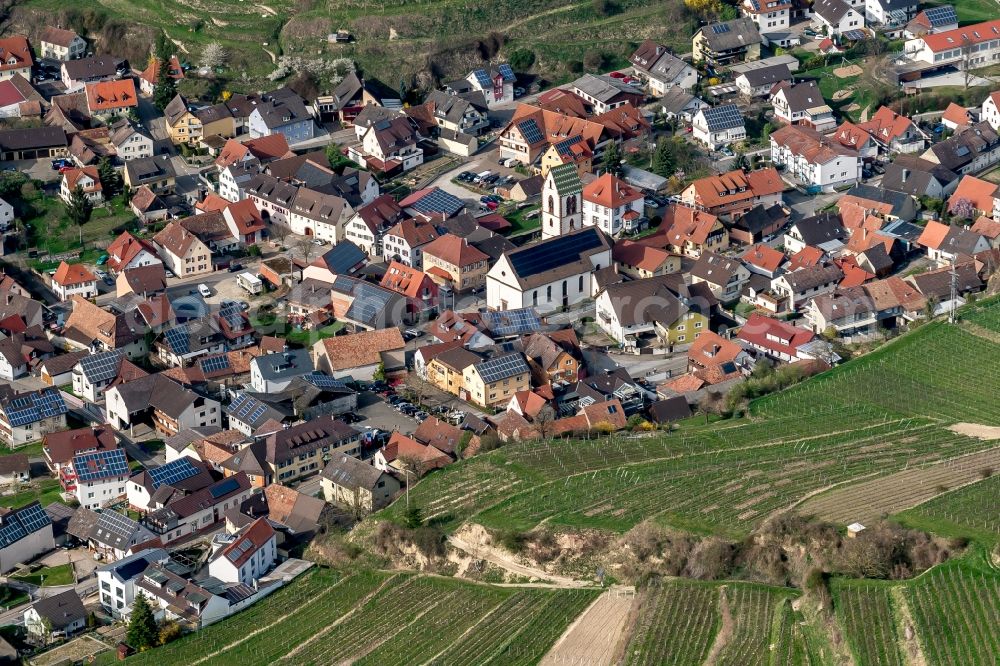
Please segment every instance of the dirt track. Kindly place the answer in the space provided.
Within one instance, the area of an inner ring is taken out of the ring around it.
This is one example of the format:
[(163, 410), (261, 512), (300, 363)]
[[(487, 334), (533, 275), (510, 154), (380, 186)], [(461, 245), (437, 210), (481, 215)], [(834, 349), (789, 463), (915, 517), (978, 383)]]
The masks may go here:
[(611, 589), (604, 593), (579, 617), (570, 625), (546, 656), (540, 663), (546, 666), (553, 666), (561, 664), (586, 664), (590, 666), (597, 666), (613, 663), (620, 643), (624, 635), (630, 612), (636, 600), (636, 594), (625, 590)]

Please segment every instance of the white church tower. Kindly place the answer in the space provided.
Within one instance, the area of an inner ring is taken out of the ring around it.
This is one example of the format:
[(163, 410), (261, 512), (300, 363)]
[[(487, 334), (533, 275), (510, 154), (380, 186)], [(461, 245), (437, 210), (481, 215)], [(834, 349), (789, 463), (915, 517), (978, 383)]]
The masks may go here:
[(542, 186), (541, 235), (543, 240), (582, 229), (582, 185), (575, 164), (562, 164), (549, 169)]

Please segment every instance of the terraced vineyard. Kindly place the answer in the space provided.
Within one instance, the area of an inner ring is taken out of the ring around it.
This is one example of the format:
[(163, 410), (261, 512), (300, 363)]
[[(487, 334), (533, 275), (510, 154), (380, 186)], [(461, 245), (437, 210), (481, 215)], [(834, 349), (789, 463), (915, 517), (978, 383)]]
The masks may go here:
[(856, 661), (860, 664), (877, 664), (885, 666), (903, 666), (904, 662), (899, 649), (899, 639), (889, 585), (884, 584), (844, 582), (835, 588), (835, 606), (837, 618), (844, 630)]
[(791, 590), (739, 583), (724, 584), (671, 580), (646, 590), (624, 657), (626, 664), (698, 665), (710, 658), (714, 663), (745, 666), (770, 664), (773, 656), (777, 663), (808, 664), (809, 658), (804, 639), (795, 629), (792, 612), (787, 600), (794, 594)]
[(1000, 476), (995, 473), (991, 477), (962, 488), (944, 494), (896, 516), (899, 521), (909, 526), (948, 536), (962, 536), (975, 538), (988, 543), (1000, 541)]
[(975, 570), (965, 562), (953, 561), (936, 568), (905, 588), (905, 594), (916, 624), (916, 631), (929, 662), (942, 666), (994, 666), (1000, 651), (1000, 632), (996, 631), (1000, 623), (1000, 577), (993, 571)]
[(633, 636), (625, 652), (626, 663), (636, 665), (651, 665), (656, 664), (681, 666), (702, 664), (712, 645), (720, 625), (718, 586), (684, 581), (668, 581), (645, 592)]
[[(366, 571), (345, 577), (327, 569), (314, 569), (249, 609), (164, 647), (130, 657), (126, 664), (176, 665), (289, 664), (327, 664), (348, 661), (367, 664), (424, 663), (434, 659), (443, 664), (536, 664), (566, 628), (597, 595), (599, 590), (558, 590), (506, 588), (468, 583), (454, 579)], [(101, 664), (117, 663), (113, 652), (107, 652), (98, 657)]]

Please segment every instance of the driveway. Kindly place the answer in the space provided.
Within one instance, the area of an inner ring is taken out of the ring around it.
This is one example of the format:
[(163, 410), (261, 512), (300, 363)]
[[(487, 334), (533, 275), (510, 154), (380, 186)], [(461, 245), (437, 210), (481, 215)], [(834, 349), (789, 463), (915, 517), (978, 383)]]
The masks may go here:
[(397, 431), (407, 434), (414, 432), (418, 425), (417, 421), (398, 412), (377, 395), (367, 391), (359, 393), (358, 400), (358, 412), (365, 419), (353, 426), (358, 429), (362, 429), (367, 426), (390, 432)]

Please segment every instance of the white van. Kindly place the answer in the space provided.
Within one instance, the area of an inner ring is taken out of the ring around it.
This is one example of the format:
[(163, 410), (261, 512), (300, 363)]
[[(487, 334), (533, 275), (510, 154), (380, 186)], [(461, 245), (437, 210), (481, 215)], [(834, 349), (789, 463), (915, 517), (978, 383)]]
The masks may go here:
[(197, 288), (200, 295), (205, 298), (208, 298), (212, 296), (212, 291), (208, 286), (203, 283), (200, 283)]

